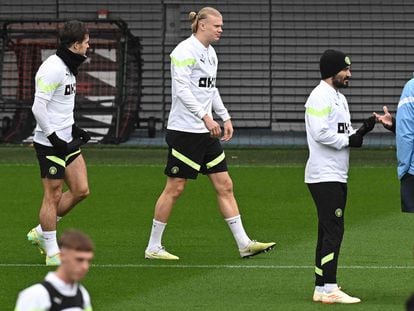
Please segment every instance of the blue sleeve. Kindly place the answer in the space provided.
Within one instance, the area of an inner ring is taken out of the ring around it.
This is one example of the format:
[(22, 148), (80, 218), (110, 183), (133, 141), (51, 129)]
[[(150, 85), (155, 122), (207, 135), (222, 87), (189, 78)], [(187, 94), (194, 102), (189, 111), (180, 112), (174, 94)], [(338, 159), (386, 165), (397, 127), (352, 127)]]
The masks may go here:
[(396, 118), (396, 139), (397, 149), (398, 171), (398, 176), (400, 180), (407, 172), (414, 175), (414, 161), (413, 157), (414, 147), (414, 78), (406, 83), (402, 92), (398, 106)]

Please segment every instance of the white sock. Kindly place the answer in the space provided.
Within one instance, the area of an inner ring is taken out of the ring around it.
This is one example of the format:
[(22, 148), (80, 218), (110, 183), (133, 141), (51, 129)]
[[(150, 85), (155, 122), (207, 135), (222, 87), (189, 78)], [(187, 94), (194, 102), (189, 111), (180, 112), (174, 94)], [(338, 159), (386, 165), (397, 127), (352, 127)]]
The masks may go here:
[(43, 235), (47, 256), (51, 257), (52, 256), (60, 252), (57, 242), (56, 233), (56, 231), (43, 231)]
[(247, 247), (247, 246), (250, 241), (250, 240), (245, 231), (241, 220), (241, 216), (239, 215), (234, 217), (228, 218), (225, 219), (235, 239), (239, 249), (241, 249)]
[(42, 236), (43, 234), (43, 232), (40, 224), (38, 224), (35, 228), (36, 232), (40, 235)]
[(324, 286), (315, 286), (315, 289), (316, 291), (322, 293), (320, 292), (324, 292)]
[(324, 288), (324, 290), (326, 293), (330, 293), (338, 289), (337, 283), (325, 283)]
[(154, 250), (162, 246), (161, 242), (163, 233), (167, 223), (163, 223), (154, 219), (153, 218), (153, 223), (150, 238), (148, 243), (147, 250)]

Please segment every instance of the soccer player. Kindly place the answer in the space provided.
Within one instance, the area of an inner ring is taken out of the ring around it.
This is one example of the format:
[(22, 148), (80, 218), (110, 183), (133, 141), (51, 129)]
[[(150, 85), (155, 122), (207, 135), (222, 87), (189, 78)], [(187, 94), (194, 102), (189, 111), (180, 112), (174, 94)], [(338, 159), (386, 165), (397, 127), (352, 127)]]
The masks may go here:
[(84, 278), (88, 271), (94, 254), (94, 247), (92, 242), (88, 236), (81, 232), (76, 230), (68, 230), (63, 233), (59, 241), (60, 250), (61, 264), (55, 272), (49, 272), (42, 283), (35, 284), (19, 293), (15, 309), (15, 311), (22, 311), (79, 310), (92, 311), (92, 308), (89, 294), (85, 288), (78, 282)]
[(401, 208), (402, 212), (410, 213), (414, 213), (414, 159), (412, 155), (414, 150), (414, 78), (411, 78), (405, 85), (401, 94), (395, 120), (384, 106), (384, 115), (380, 115), (376, 114), (378, 121), (382, 123), (389, 130), (396, 134), (397, 159), (398, 163), (397, 171), (400, 182), (400, 188)]
[[(40, 224), (28, 232), (27, 237), (30, 242), (38, 247), (42, 254), (46, 254), (46, 265), (60, 265), (59, 250), (56, 238), (56, 232), (57, 220), (64, 216), (79, 202), (89, 194), (86, 165), (79, 147), (90, 139), (90, 135), (74, 123), (74, 110), (76, 87), (76, 76), (78, 72), (78, 68), (86, 59), (86, 53), (89, 46), (89, 37), (88, 30), (81, 21), (70, 21), (65, 23), (59, 34), (60, 44), (55, 54), (47, 58), (40, 67), (35, 78), (36, 91), (32, 110), (37, 123), (34, 136), (34, 145), (40, 167), (40, 172), (44, 193), (39, 215)], [(63, 193), (63, 184), (66, 183), (68, 190)]]
[(322, 78), (318, 86), (313, 89), (305, 105), (305, 118), (309, 156), (305, 170), (305, 181), (316, 205), (318, 220), (318, 235), (315, 260), (315, 288), (313, 298), (314, 302), (333, 303), (356, 303), (361, 302), (359, 298), (349, 296), (338, 287), (336, 277), (339, 252), (344, 232), (344, 212), (347, 196), (347, 176), (349, 164), (349, 147), (361, 147), (363, 142), (363, 136), (375, 127), (375, 116), (369, 117), (357, 131), (352, 128), (347, 100), (339, 90), (348, 86), (351, 75), (350, 67), (351, 63), (350, 58), (340, 51), (334, 50), (326, 50), (320, 58), (320, 70)]
[[(165, 188), (156, 203), (152, 229), (148, 245), (145, 251), (145, 258), (156, 259), (176, 260), (180, 258), (167, 252), (161, 244), (162, 236), (172, 209), (175, 203), (184, 190), (187, 179), (196, 179), (199, 172), (208, 176), (216, 192), (218, 202), (221, 213), (228, 225), (236, 241), (241, 257), (249, 257), (270, 250), (276, 243), (262, 243), (250, 239), (244, 230), (237, 203), (233, 191), (233, 184), (227, 170), (226, 159), (219, 138), (223, 141), (229, 141), (233, 135), (233, 127), (229, 114), (222, 101), (216, 85), (216, 77), (218, 62), (217, 55), (211, 44), (219, 40), (221, 36), (223, 22), (221, 13), (212, 7), (205, 7), (197, 13), (192, 12), (188, 15), (191, 21), (192, 35), (177, 45), (170, 55), (171, 61), (172, 95), (172, 104), (168, 120), (166, 139), (169, 149), (168, 158), (165, 170), (167, 177)], [(212, 109), (225, 123), (223, 133), (220, 124), (212, 118)]]

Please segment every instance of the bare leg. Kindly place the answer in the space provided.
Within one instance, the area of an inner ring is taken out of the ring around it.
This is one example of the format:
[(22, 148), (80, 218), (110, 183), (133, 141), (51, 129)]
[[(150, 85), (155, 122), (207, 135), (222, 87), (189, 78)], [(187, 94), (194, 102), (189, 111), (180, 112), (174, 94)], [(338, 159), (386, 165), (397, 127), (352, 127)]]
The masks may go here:
[(78, 203), (88, 196), (90, 192), (89, 190), (86, 165), (84, 159), (82, 155), (80, 155), (68, 166), (66, 167), (65, 174), (65, 181), (69, 189), (63, 193), (57, 209), (57, 215), (61, 217), (65, 215)]
[(40, 223), (43, 231), (56, 231), (56, 222), (57, 208), (62, 196), (63, 180), (61, 179), (51, 179), (43, 178), (42, 182), (44, 190), (44, 194), (40, 210), (39, 217)]
[(245, 231), (243, 226), (238, 207), (236, 200), (234, 196), (233, 188), (233, 184), (228, 172), (220, 172), (208, 175), (216, 191), (219, 208), (229, 227), (234, 237), (239, 249), (245, 248), (249, 244), (250, 240)]
[(224, 218), (229, 218), (234, 217), (240, 215), (238, 207), (233, 191), (233, 183), (228, 173), (229, 172), (218, 172), (220, 173), (215, 173), (208, 175), (216, 191), (219, 208)]
[(167, 223), (173, 207), (175, 203), (181, 194), (184, 190), (186, 182), (186, 179), (180, 178), (176, 178), (168, 177), (167, 180), (166, 185), (163, 191), (157, 201), (155, 206), (154, 219), (163, 223)]

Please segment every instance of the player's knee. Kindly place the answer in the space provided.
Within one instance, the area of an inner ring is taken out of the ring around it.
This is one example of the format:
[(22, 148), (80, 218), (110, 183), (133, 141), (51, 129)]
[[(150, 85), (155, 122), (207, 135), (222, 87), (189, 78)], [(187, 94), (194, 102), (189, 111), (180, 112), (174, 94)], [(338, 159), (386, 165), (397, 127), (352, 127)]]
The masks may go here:
[(229, 178), (227, 179), (221, 183), (217, 189), (218, 194), (221, 195), (225, 196), (229, 195), (233, 195), (233, 183), (231, 179)]
[(172, 189), (171, 188), (169, 192), (170, 194), (174, 199), (178, 199), (180, 197), (184, 190), (184, 185), (178, 185), (178, 186)]
[(177, 182), (172, 185), (169, 185), (169, 186), (165, 188), (164, 193), (165, 194), (168, 196), (169, 196), (174, 200), (178, 199), (183, 192), (185, 188), (185, 183), (183, 182)]
[(91, 194), (90, 193), (89, 187), (85, 186), (87, 187), (83, 187), (76, 189), (74, 195), (79, 201), (84, 199)]

